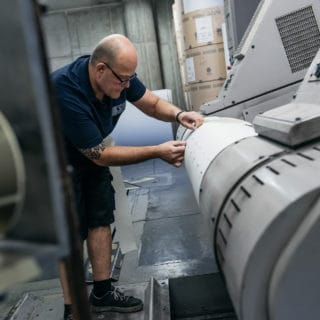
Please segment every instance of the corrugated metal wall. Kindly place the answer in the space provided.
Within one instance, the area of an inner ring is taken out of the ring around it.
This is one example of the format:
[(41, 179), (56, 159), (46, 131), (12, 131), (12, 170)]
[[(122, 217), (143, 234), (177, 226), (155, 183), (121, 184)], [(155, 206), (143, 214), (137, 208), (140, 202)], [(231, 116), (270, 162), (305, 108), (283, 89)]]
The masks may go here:
[(153, 4), (155, 15), (155, 23), (156, 21), (158, 39), (162, 70), (164, 87), (172, 89), (173, 96), (173, 100), (179, 107), (184, 107), (185, 103), (178, 60), (178, 56), (175, 39), (172, 6), (174, 0), (160, 1), (154, 0)]
[(144, 81), (150, 87), (154, 90), (161, 89), (163, 88), (160, 65), (159, 53), (151, 2), (147, 0), (124, 0), (124, 19), (126, 27), (126, 33), (127, 35), (135, 45), (137, 49), (139, 58), (138, 73)]
[(50, 65), (52, 70), (72, 61), (80, 55), (89, 54), (99, 40), (109, 34), (118, 33), (128, 36), (137, 48), (139, 60), (137, 71), (139, 76), (149, 89), (154, 90), (166, 88), (172, 90), (174, 103), (184, 108), (184, 101), (178, 67), (177, 57), (173, 31), (171, 7), (173, 0), (159, 1), (146, 0), (100, 1), (89, 0), (75, 1), (47, 0), (43, 2), (48, 5), (48, 12), (42, 18)]

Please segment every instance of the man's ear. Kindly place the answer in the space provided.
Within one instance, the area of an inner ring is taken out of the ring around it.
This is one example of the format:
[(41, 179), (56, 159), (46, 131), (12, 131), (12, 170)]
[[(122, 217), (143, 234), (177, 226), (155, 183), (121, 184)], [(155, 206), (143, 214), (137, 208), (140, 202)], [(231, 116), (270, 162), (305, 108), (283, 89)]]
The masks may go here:
[(102, 73), (105, 69), (105, 65), (102, 63), (100, 62), (96, 64), (95, 67), (96, 71), (100, 73)]

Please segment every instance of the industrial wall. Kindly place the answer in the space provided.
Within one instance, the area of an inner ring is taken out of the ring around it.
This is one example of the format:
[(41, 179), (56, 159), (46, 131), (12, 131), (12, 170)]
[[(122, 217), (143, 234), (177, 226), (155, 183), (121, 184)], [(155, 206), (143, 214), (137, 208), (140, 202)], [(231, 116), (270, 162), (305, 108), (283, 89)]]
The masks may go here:
[(60, 0), (42, 0), (43, 4), (47, 5), (47, 12), (43, 15), (42, 21), (51, 71), (63, 65), (72, 61), (79, 56), (90, 53), (97, 42), (108, 34), (119, 33), (128, 36), (137, 48), (139, 60), (137, 71), (139, 77), (151, 91), (166, 88), (172, 90), (173, 102), (184, 109), (185, 105), (179, 71), (173, 27), (172, 12), (171, 8), (173, 0), (158, 1), (148, 0), (129, 0), (107, 1), (83, 0), (79, 1), (73, 0), (64, 1)]

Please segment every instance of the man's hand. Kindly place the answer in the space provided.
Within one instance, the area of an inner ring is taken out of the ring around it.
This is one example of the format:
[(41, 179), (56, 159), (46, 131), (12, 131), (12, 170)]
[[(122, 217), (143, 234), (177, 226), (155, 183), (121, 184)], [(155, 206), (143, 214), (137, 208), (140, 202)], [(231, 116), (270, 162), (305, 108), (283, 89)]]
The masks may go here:
[(203, 124), (204, 120), (202, 116), (198, 113), (193, 111), (190, 112), (184, 111), (178, 115), (177, 120), (180, 124), (189, 129), (193, 130), (199, 127)]
[(162, 144), (158, 145), (159, 149), (159, 158), (177, 167), (181, 166), (184, 159), (184, 155), (186, 144), (186, 142), (182, 141), (169, 141)]

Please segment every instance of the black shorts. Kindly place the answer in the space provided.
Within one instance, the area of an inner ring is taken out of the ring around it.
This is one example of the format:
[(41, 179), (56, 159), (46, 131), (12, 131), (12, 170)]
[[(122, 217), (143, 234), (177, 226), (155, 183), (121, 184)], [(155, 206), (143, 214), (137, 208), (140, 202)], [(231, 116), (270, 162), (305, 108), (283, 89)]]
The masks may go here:
[(74, 170), (74, 180), (73, 178), (74, 185), (75, 197), (77, 208), (81, 234), (82, 239), (85, 240), (88, 235), (88, 230), (91, 229), (103, 226), (108, 226), (114, 222), (115, 199), (114, 194), (115, 192), (111, 182), (113, 179), (109, 169), (104, 167), (98, 167), (90, 170)]

